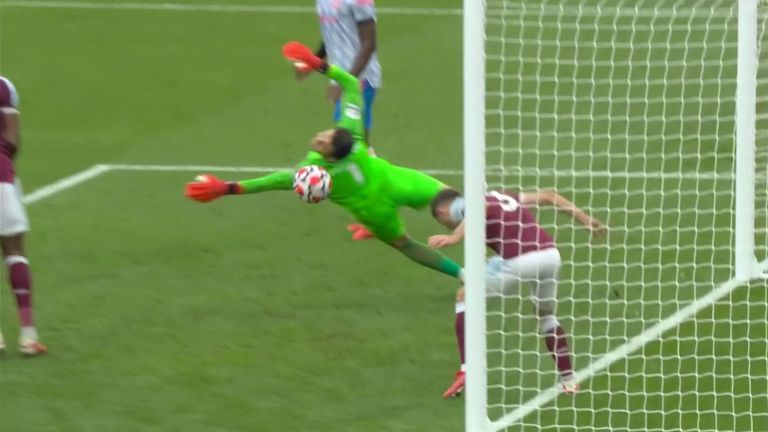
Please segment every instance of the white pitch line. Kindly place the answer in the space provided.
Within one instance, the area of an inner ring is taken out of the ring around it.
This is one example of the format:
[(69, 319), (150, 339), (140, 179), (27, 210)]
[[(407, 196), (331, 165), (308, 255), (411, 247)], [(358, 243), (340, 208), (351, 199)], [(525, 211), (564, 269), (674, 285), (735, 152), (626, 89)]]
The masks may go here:
[[(311, 6), (289, 5), (230, 5), (208, 4), (158, 3), (121, 2), (117, 3), (105, 2), (32, 1), (20, 0), (11, 0), (0, 3), (0, 7), (34, 8), (43, 9), (80, 9), (115, 10), (162, 11), (207, 12), (265, 13), (302, 14), (316, 13), (316, 8)], [(463, 13), (460, 8), (425, 8), (403, 7), (379, 7), (376, 12), (381, 15), (428, 16), (459, 16)]]
[[(630, 354), (651, 342), (659, 341), (663, 333), (676, 327), (702, 310), (718, 301), (746, 282), (732, 278), (719, 286), (709, 293), (695, 300), (683, 308), (632, 338), (626, 343), (611, 351), (596, 361), (590, 364), (587, 368), (576, 373), (575, 378), (576, 382), (580, 383), (598, 374), (616, 362), (625, 358)], [(491, 423), (493, 430), (500, 430), (520, 421), (529, 414), (554, 400), (561, 393), (560, 386), (556, 385), (540, 392), (537, 396), (501, 418)], [(768, 269), (768, 259), (756, 266), (755, 278)]]
[(78, 185), (94, 178), (110, 170), (110, 167), (105, 165), (95, 165), (91, 167), (72, 175), (59, 180), (46, 186), (44, 186), (24, 196), (23, 201), (24, 204), (31, 204)]
[[(510, 168), (505, 170), (488, 170), (489, 174), (496, 176), (504, 175), (509, 176), (519, 175), (528, 176), (575, 177), (592, 177), (615, 178), (642, 179), (687, 180), (732, 180), (734, 176), (730, 173), (704, 172), (661, 172), (617, 171), (565, 170), (539, 169), (530, 168), (526, 169)], [(220, 166), (198, 165), (164, 165), (142, 164), (106, 164), (109, 169), (131, 171), (183, 171), (241, 172), (268, 173), (278, 171), (295, 169), (295, 167), (255, 166)], [(450, 169), (419, 169), (423, 172), (432, 175), (440, 175), (455, 176), (462, 175), (462, 170)]]

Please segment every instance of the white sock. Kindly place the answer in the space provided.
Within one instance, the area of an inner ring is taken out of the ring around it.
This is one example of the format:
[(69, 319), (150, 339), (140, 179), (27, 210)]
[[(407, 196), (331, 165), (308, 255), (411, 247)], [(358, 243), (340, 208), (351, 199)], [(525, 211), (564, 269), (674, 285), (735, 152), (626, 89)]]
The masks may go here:
[(560, 324), (557, 319), (554, 315), (547, 315), (540, 318), (540, 334), (545, 335), (555, 330)]
[(466, 365), (464, 364), (462, 364), (460, 368), (460, 371), (465, 372), (466, 372)]
[(30, 340), (37, 341), (38, 339), (38, 335), (37, 331), (35, 327), (29, 326), (31, 327), (23, 327), (21, 328), (20, 337), (21, 340)]

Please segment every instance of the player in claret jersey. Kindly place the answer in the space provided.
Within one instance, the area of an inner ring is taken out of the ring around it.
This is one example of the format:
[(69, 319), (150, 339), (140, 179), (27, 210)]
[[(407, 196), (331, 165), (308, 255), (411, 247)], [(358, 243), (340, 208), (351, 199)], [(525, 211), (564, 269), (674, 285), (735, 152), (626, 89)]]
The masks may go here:
[[(15, 174), (13, 162), (20, 145), (20, 129), (18, 105), (18, 96), (13, 85), (7, 78), (0, 76), (0, 244), (9, 276), (11, 287), (16, 298), (21, 327), (20, 337), (18, 342), (19, 350), (24, 354), (32, 356), (46, 353), (46, 348), (38, 340), (38, 334), (33, 320), (29, 263), (24, 253), (23, 240), (24, 234), (29, 231), (29, 225), (22, 199), (21, 185)], [(5, 350), (5, 342), (0, 334), (0, 351)]]
[[(496, 253), (488, 262), (486, 286), (488, 295), (518, 295), (521, 284), (529, 284), (532, 290), (535, 309), (539, 319), (539, 329), (558, 371), (563, 389), (566, 393), (576, 393), (578, 385), (573, 379), (573, 368), (565, 331), (556, 318), (556, 297), (561, 258), (551, 235), (540, 226), (527, 207), (538, 205), (553, 205), (556, 209), (567, 213), (594, 233), (601, 235), (607, 231), (606, 226), (554, 191), (542, 191), (531, 193), (508, 194), (490, 191), (486, 196), (486, 245)], [(437, 235), (430, 237), (428, 242), (431, 247), (440, 248), (460, 242), (464, 235), (464, 199), (457, 191), (448, 189), (438, 194), (432, 204), (432, 213), (436, 220), (454, 231), (448, 235)], [(456, 333), (462, 366), (453, 383), (444, 394), (446, 398), (458, 395), (463, 389), (465, 381), (464, 366), (464, 288), (460, 287), (456, 297)]]

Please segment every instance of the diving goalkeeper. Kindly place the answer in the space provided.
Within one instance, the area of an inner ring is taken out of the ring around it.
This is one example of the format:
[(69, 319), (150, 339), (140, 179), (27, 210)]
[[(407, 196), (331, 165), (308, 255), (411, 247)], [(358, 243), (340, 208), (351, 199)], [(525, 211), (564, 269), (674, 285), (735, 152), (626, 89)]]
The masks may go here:
[[(297, 42), (290, 42), (283, 47), (283, 54), (303, 70), (320, 72), (338, 83), (342, 90), (341, 101), (341, 116), (335, 128), (317, 133), (311, 141), (311, 151), (297, 166), (316, 165), (323, 167), (332, 177), (333, 185), (328, 198), (350, 212), (362, 226), (357, 226), (357, 237), (364, 236), (368, 231), (381, 241), (395, 248), (415, 262), (456, 278), (462, 279), (463, 270), (459, 265), (444, 255), (409, 237), (398, 211), (400, 207), (427, 208), (440, 191), (449, 188), (437, 179), (418, 171), (393, 165), (386, 161), (369, 155), (368, 146), (364, 139), (364, 125), (361, 111), (362, 97), (360, 82), (356, 77), (337, 66), (329, 64), (314, 55), (310, 49)], [(210, 175), (199, 176), (197, 181), (186, 184), (186, 196), (200, 202), (207, 202), (229, 194), (249, 194), (277, 190), (292, 190), (294, 171), (281, 171), (263, 177), (233, 182), (226, 182)]]

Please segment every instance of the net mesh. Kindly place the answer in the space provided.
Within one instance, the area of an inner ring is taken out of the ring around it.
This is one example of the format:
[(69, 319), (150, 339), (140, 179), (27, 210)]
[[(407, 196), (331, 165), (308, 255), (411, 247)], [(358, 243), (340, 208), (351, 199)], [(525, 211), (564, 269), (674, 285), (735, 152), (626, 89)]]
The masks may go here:
[[(558, 376), (538, 333), (538, 320), (526, 296), (488, 300), (488, 414), (498, 429), (510, 423), (509, 430), (672, 431), (731, 431), (768, 430), (766, 302), (765, 282), (756, 282), (758, 289), (737, 288), (694, 316), (675, 318), (675, 313), (729, 280), (733, 273), (734, 149), (737, 42), (736, 1), (653, 0), (593, 1), (524, 1), (486, 0), (486, 179), (489, 189), (522, 190), (553, 188), (610, 225), (610, 238), (600, 242), (566, 218), (547, 208), (536, 211), (541, 224), (555, 235), (564, 262), (559, 286), (557, 315), (569, 333), (577, 371), (619, 352), (656, 323), (681, 321), (660, 337), (639, 344), (629, 356), (617, 355), (608, 368), (585, 381), (580, 395), (570, 398), (552, 392)], [(757, 257), (768, 257), (768, 33), (766, 29), (768, 2), (761, 2), (758, 29), (761, 44), (758, 98), (756, 230)]]

